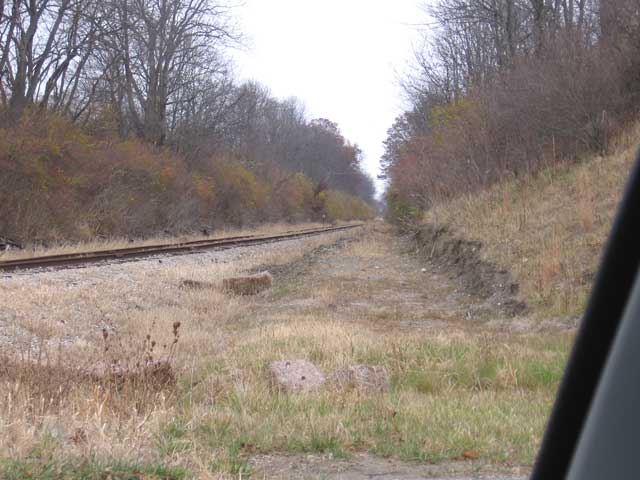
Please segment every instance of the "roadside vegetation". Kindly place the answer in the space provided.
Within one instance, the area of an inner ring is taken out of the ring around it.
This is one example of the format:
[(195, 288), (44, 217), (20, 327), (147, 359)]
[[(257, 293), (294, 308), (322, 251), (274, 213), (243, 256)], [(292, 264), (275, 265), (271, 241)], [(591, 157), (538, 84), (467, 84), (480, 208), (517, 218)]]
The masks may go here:
[[(291, 223), (310, 221), (328, 222), (372, 218), (374, 208), (360, 197), (322, 185), (300, 171), (292, 171), (272, 163), (253, 167), (231, 156), (213, 154), (196, 165), (169, 148), (150, 145), (136, 139), (96, 138), (64, 118), (53, 115), (25, 114), (15, 126), (0, 127), (0, 233), (21, 243), (36, 245), (125, 237), (135, 239), (162, 234), (177, 235), (224, 228), (255, 226), (261, 223), (283, 221)], [(343, 139), (336, 133), (331, 139), (342, 146)]]

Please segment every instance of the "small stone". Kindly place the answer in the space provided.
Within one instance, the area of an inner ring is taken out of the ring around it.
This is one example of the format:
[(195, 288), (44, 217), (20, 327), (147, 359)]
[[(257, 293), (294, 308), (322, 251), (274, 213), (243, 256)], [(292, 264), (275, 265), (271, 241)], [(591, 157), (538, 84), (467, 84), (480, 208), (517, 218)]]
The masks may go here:
[(305, 360), (286, 360), (282, 361), (274, 361), (269, 366), (272, 383), (276, 389), (292, 393), (297, 393), (313, 391), (318, 389), (324, 384), (326, 379), (322, 372), (313, 364)]
[(340, 390), (348, 388), (355, 388), (371, 392), (384, 392), (389, 390), (390, 386), (390, 379), (389, 374), (386, 368), (382, 366), (360, 365), (355, 365), (336, 370), (330, 377), (333, 384)]

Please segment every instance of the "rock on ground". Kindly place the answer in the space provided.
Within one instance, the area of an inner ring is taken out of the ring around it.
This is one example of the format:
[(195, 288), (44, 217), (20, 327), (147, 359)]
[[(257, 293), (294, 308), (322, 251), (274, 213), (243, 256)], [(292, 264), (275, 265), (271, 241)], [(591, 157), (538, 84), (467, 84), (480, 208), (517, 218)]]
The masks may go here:
[(254, 275), (252, 275), (228, 278), (223, 280), (223, 289), (237, 295), (254, 295), (271, 287), (273, 282), (273, 278), (269, 272), (262, 272)]
[(355, 365), (336, 370), (331, 376), (332, 383), (339, 389), (350, 388), (355, 388), (371, 392), (381, 392), (388, 391), (390, 387), (390, 383), (389, 374), (386, 368), (382, 366), (360, 365)]
[(326, 379), (322, 372), (313, 364), (305, 360), (285, 360), (272, 362), (269, 366), (273, 386), (277, 389), (293, 393), (305, 392), (317, 390), (325, 383)]

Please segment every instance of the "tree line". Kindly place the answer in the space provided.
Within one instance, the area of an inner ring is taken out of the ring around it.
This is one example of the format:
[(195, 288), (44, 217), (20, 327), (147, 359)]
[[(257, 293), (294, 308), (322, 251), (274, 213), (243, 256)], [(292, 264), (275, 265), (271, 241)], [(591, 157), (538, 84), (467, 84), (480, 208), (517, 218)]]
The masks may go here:
[(402, 81), (409, 107), (390, 127), (385, 144), (383, 163), (389, 186), (387, 194), (390, 215), (398, 220), (418, 217), (436, 201), (483, 188), (504, 177), (528, 173), (554, 162), (575, 160), (585, 152), (606, 152), (611, 138), (626, 124), (636, 118), (640, 76), (640, 5), (634, 0), (438, 0), (424, 5), (426, 31), (424, 46), (416, 52), (413, 71)]
[[(240, 46), (243, 37), (235, 24), (233, 5), (215, 0), (0, 0), (0, 189), (0, 230), (18, 237), (84, 237), (96, 235), (147, 234), (158, 230), (194, 228), (198, 225), (239, 224), (282, 219), (290, 221), (372, 216), (373, 182), (361, 169), (362, 151), (342, 136), (337, 125), (326, 119), (309, 120), (303, 104), (296, 99), (276, 100), (266, 88), (255, 82), (239, 82), (234, 75), (228, 49)], [(58, 198), (80, 219), (71, 221), (51, 208), (51, 196)], [(33, 212), (44, 209), (49, 213), (42, 216)], [(84, 155), (97, 159), (87, 163)], [(135, 214), (137, 208), (147, 213)]]

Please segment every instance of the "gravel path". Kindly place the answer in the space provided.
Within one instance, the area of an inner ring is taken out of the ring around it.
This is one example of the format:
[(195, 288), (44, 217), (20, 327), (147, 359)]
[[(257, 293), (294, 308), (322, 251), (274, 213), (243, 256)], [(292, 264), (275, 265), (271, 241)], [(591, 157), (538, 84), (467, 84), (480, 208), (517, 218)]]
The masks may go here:
[(349, 233), (331, 233), (310, 238), (294, 239), (275, 243), (173, 256), (162, 255), (118, 263), (110, 262), (74, 268), (33, 270), (0, 275), (0, 351), (36, 352), (44, 343), (48, 348), (67, 347), (94, 339), (105, 329), (110, 330), (124, 311), (143, 311), (162, 306), (170, 307), (176, 305), (185, 293), (180, 284), (186, 279), (220, 283), (221, 277), (266, 263), (284, 261), (294, 252), (306, 252), (322, 242), (331, 241)]

